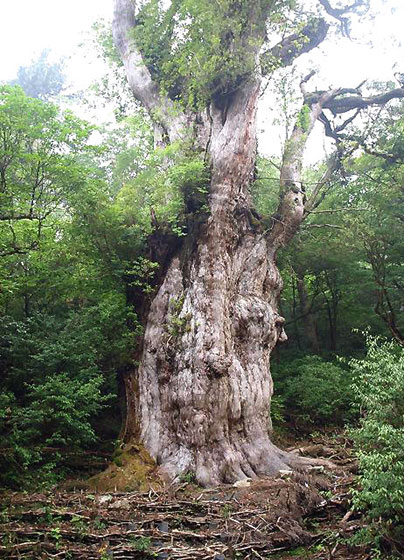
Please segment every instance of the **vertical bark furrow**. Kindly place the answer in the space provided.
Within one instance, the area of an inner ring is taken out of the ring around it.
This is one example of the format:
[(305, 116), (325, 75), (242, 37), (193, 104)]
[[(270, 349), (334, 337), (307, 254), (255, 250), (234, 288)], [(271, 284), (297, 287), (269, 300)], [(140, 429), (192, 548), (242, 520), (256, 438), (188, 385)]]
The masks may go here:
[(256, 153), (256, 131), (255, 124), (259, 82), (253, 79), (232, 94), (224, 120), (221, 108), (211, 106), (209, 123), (209, 159), (211, 166), (210, 215), (191, 252), (184, 246), (172, 260), (162, 284), (151, 305), (144, 334), (143, 352), (136, 377), (139, 389), (138, 419), (128, 425), (141, 425), (141, 440), (169, 479), (188, 471), (194, 471), (199, 484), (211, 485), (273, 472), (285, 466), (284, 454), (271, 444), (268, 433), (268, 418), (272, 384), (269, 368), (270, 353), (282, 333), (276, 306), (281, 283), (273, 255), (269, 253), (265, 237), (250, 224), (250, 183), (253, 178)]

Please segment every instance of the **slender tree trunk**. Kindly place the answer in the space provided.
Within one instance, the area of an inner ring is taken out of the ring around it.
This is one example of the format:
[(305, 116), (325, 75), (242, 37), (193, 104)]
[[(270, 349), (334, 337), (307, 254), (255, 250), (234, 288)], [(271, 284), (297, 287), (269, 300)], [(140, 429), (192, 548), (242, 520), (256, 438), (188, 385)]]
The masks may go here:
[(327, 312), (329, 323), (330, 345), (330, 350), (334, 352), (337, 350), (337, 320), (338, 314), (339, 294), (335, 282), (329, 275), (325, 269), (324, 273), (326, 286), (332, 297), (327, 297), (326, 289), (323, 291), (326, 302), (327, 308)]
[(317, 335), (317, 331), (315, 318), (311, 310), (311, 306), (308, 299), (307, 289), (305, 283), (304, 274), (300, 273), (297, 273), (297, 288), (299, 296), (301, 312), (305, 326), (305, 332), (309, 345), (310, 349), (316, 353), (320, 353), (320, 346)]
[(292, 316), (294, 332), (294, 335), (296, 339), (298, 349), (302, 351), (302, 347), (301, 343), (299, 330), (298, 325), (298, 320), (296, 311), (297, 309), (297, 301), (296, 297), (297, 283), (297, 279), (293, 273), (291, 277), (292, 287), (292, 295), (293, 299), (292, 312)]

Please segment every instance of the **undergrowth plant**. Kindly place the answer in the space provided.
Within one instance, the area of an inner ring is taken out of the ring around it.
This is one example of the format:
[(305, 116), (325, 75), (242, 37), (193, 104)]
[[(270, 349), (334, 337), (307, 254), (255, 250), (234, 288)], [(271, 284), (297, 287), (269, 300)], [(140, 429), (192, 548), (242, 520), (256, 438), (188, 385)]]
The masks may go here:
[(352, 432), (360, 467), (359, 488), (353, 495), (353, 504), (355, 508), (364, 511), (372, 524), (370, 531), (385, 535), (380, 544), (388, 544), (391, 551), (403, 550), (401, 535), (404, 525), (404, 349), (396, 343), (384, 341), (376, 337), (367, 336), (368, 352), (364, 360), (352, 359), (350, 364), (354, 377), (353, 389), (361, 414), (360, 426)]
[(312, 355), (296, 359), (273, 368), (273, 374), (278, 396), (282, 399), (286, 416), (294, 420), (296, 426), (303, 430), (307, 428), (310, 432), (313, 426), (343, 425), (352, 415), (350, 404), (350, 386), (351, 378), (350, 373), (339, 363), (327, 361), (316, 355)]

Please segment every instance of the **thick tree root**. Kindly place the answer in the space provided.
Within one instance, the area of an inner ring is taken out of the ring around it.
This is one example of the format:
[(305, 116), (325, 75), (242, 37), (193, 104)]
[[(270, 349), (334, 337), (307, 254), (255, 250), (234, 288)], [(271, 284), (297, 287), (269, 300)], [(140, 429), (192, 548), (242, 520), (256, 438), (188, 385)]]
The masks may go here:
[[(227, 446), (223, 451), (223, 448), (197, 451), (194, 455), (194, 460), (190, 460), (188, 467), (184, 469), (184, 463), (175, 455), (166, 462), (159, 466), (158, 471), (161, 477), (167, 481), (178, 481), (185, 475), (191, 476), (200, 485), (204, 487), (214, 487), (223, 484), (231, 484), (241, 480), (249, 479), (253, 480), (269, 476), (276, 476), (281, 472), (294, 471), (302, 473), (309, 473), (317, 467), (334, 471), (339, 468), (329, 460), (322, 458), (301, 457), (297, 454), (283, 451), (267, 440), (266, 445), (243, 445), (243, 449)], [(192, 458), (191, 452), (186, 456)]]
[[(295, 473), (250, 481), (246, 487), (223, 486), (215, 489), (203, 490), (188, 482), (170, 486), (164, 491), (156, 491), (129, 493), (60, 492), (54, 491), (48, 494), (12, 493), (2, 495), (3, 518), (0, 530), (0, 557), (20, 560), (45, 557), (70, 558), (77, 560), (99, 560), (101, 556), (125, 560), (163, 558), (175, 560), (207, 560), (215, 557), (252, 559), (278, 556), (284, 550), (286, 558), (300, 558), (308, 556), (320, 560), (326, 556), (325, 545), (335, 559), (363, 560), (368, 557), (366, 550), (345, 545), (343, 537), (350, 537), (364, 525), (357, 514), (346, 513), (350, 506), (349, 495), (354, 479), (351, 473), (355, 462), (348, 449), (333, 439), (326, 444), (334, 447), (330, 455), (334, 456), (342, 472), (328, 477)], [(327, 489), (326, 497), (318, 492)]]

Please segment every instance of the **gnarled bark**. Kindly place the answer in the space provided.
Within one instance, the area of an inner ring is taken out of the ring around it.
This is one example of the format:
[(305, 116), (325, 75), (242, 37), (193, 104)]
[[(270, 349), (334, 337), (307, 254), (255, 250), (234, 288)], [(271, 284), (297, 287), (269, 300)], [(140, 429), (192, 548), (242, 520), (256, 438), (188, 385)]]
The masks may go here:
[(144, 342), (144, 350), (138, 374), (140, 388), (139, 411), (142, 439), (151, 454), (170, 477), (189, 470), (194, 471), (199, 484), (209, 485), (276, 471), (285, 467), (285, 454), (275, 448), (268, 439), (268, 416), (272, 385), (269, 373), (269, 356), (278, 339), (283, 337), (282, 322), (276, 310), (281, 281), (264, 236), (253, 228), (249, 221), (250, 207), (248, 192), (255, 159), (255, 115), (259, 84), (252, 81), (239, 91), (222, 126), (220, 111), (212, 111), (212, 133), (210, 153), (213, 168), (210, 198), (211, 214), (197, 241), (194, 251), (180, 253), (173, 259), (163, 283), (150, 309)]
[[(237, 89), (219, 101), (212, 100), (206, 110), (197, 115), (186, 109), (178, 110), (168, 98), (163, 99), (130, 36), (130, 28), (134, 25), (133, 4), (130, 0), (115, 0), (114, 37), (123, 60), (133, 93), (144, 105), (171, 142), (192, 131), (194, 144), (202, 148), (210, 165), (209, 218), (175, 253), (148, 312), (139, 367), (127, 381), (128, 411), (125, 439), (139, 438), (169, 479), (191, 470), (200, 484), (209, 485), (272, 473), (298, 463), (300, 459), (276, 448), (269, 439), (269, 410), (272, 387), (269, 365), (270, 354), (277, 342), (285, 338), (283, 322), (277, 311), (277, 302), (282, 283), (276, 264), (276, 253), (295, 233), (305, 215), (305, 195), (301, 180), (302, 157), (307, 140), (316, 120), (341, 90), (335, 90), (316, 95), (306, 102), (302, 117), (297, 123), (286, 148), (282, 167), (280, 204), (270, 232), (264, 232), (253, 217), (249, 189), (253, 179), (256, 154), (256, 113), (261, 81), (258, 71), (242, 81)], [(291, 38), (295, 56), (308, 50), (307, 41), (301, 41), (300, 48)], [(260, 43), (256, 38), (249, 44), (258, 63)], [(316, 28), (318, 38), (326, 32), (325, 23)], [(286, 50), (285, 59), (282, 63), (289, 64), (289, 54)], [(311, 49), (318, 43), (316, 39), (310, 40)]]

